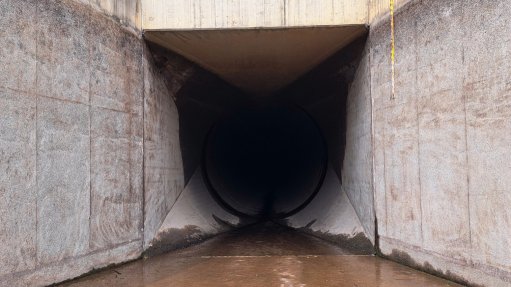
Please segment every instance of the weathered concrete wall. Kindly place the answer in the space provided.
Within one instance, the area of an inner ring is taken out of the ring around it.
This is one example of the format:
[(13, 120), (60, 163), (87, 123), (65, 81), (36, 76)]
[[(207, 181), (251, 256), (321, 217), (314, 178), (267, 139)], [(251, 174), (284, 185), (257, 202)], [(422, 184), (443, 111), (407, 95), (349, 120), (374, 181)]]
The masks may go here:
[(203, 69), (181, 56), (155, 44), (149, 44), (150, 49), (156, 65), (163, 76), (170, 94), (175, 100), (179, 116), (179, 139), (185, 177), (185, 184), (192, 177), (201, 161), (204, 141), (211, 128), (222, 115), (247, 102), (247, 96), (215, 75)]
[(346, 105), (346, 142), (341, 174), (342, 182), (342, 188), (352, 203), (368, 237), (374, 245), (375, 241), (375, 225), (374, 202), (372, 171), (373, 162), (372, 155), (373, 148), (372, 143), (372, 136), (371, 95), (370, 80), (367, 76), (370, 70), (369, 53), (368, 47), (366, 47), (356, 70), (353, 81), (350, 85)]
[(103, 14), (108, 16), (125, 27), (134, 32), (137, 33), (142, 29), (142, 20), (141, 15), (142, 9), (141, 0), (73, 0), (90, 6)]
[(317, 0), (313, 1), (303, 0), (205, 0), (198, 1), (178, 0), (171, 1), (161, 0), (143, 0), (143, 29), (150, 30), (168, 29), (172, 30), (181, 29), (217, 29), (240, 28), (269, 27), (286, 27), (363, 24), (367, 23), (368, 11), (367, 0)]
[(366, 233), (358, 216), (353, 206), (344, 190), (338, 177), (333, 169), (329, 167), (323, 184), (315, 198), (302, 210), (286, 219), (281, 222), (288, 226), (324, 239), (343, 247), (351, 251), (355, 254), (374, 254), (373, 244), (369, 238), (370, 236)]
[(147, 52), (144, 58), (144, 81), (145, 95), (144, 112), (145, 116), (144, 125), (144, 193), (145, 197), (144, 247), (148, 246), (184, 187), (184, 174), (179, 139), (179, 121), (177, 109), (174, 99), (175, 95), (168, 90), (164, 79), (154, 64), (151, 54)]
[[(149, 102), (155, 97), (153, 87), (166, 91), (166, 87), (158, 86), (160, 74), (152, 69), (143, 42), (116, 22), (80, 2), (68, 0), (1, 0), (0, 6), (0, 111), (0, 248), (0, 281), (2, 286), (41, 286), (78, 276), (93, 269), (139, 257), (143, 249), (143, 215), (144, 87)], [(146, 108), (146, 119), (160, 118), (172, 127), (177, 126), (176, 112), (167, 100), (167, 109), (153, 110)], [(177, 131), (171, 129), (169, 139), (178, 146)], [(174, 192), (181, 186), (165, 186)], [(169, 148), (166, 141), (159, 146)]]
[(254, 220), (243, 219), (229, 213), (221, 207), (212, 196), (205, 183), (203, 177), (202, 170), (199, 166), (161, 225), (154, 238), (148, 244), (146, 249), (146, 254), (151, 255), (189, 246), (200, 242), (218, 234), (224, 232), (238, 228), (254, 222)]
[(375, 156), (374, 167), (376, 209), (380, 247), (383, 254), (417, 267), (467, 283), (489, 286), (509, 286), (511, 282), (511, 202), (509, 187), (511, 150), (509, 146), (511, 130), (509, 101), (510, 97), (511, 67), (509, 60), (511, 56), (511, 2), (468, 0), (440, 1), (412, 1), (400, 9), (396, 16), (396, 51), (395, 98), (391, 99), (390, 35), (388, 19), (372, 26), (370, 38), (371, 52), (371, 92), (373, 99)]
[[(146, 185), (145, 183), (146, 220), (144, 249), (151, 255), (193, 244), (239, 225), (240, 219), (225, 212), (211, 196), (203, 182), (200, 167), (204, 142), (211, 128), (223, 114), (246, 102), (246, 96), (217, 77), (182, 57), (154, 44), (150, 44), (150, 50), (155, 63), (146, 65), (152, 71), (146, 71), (146, 99), (145, 168)], [(162, 78), (156, 71), (161, 72)]]
[[(339, 51), (306, 75), (301, 78), (282, 93), (281, 97), (302, 107), (310, 114), (320, 127), (325, 138), (328, 149), (329, 162), (340, 181), (339, 190), (333, 192), (338, 194), (339, 201), (341, 194), (348, 199), (348, 203), (358, 217), (356, 222), (363, 227), (360, 234), (368, 238), (371, 243), (375, 245), (375, 222), (372, 180), (372, 143), (370, 79), (368, 73), (370, 69), (369, 50), (366, 46), (366, 37), (363, 35), (346, 47)], [(314, 210), (317, 214), (308, 211), (309, 220), (319, 217), (315, 225), (321, 225), (325, 232), (330, 224), (329, 235), (335, 235), (337, 231), (335, 226), (344, 224), (344, 218), (340, 215), (345, 213), (345, 208), (340, 203), (338, 213), (338, 222), (329, 219), (324, 222), (319, 221), (324, 218), (319, 214), (320, 208)], [(332, 187), (325, 192), (336, 189)], [(327, 205), (328, 199), (322, 202)], [(333, 208), (338, 205), (332, 203)], [(349, 223), (353, 221), (348, 218)]]
[[(378, 21), (383, 20), (389, 17), (390, 11), (390, 6), (391, 0), (369, 0), (368, 4), (369, 6), (368, 10), (369, 14), (368, 19), (368, 23), (373, 24), (377, 23)], [(416, 0), (393, 0), (394, 8), (395, 12), (408, 3)]]

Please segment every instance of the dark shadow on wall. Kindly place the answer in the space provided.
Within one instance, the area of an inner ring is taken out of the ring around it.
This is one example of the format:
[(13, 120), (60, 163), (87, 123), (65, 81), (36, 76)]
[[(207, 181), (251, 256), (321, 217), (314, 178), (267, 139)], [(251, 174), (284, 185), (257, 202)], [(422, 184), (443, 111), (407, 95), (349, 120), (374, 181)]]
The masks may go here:
[(353, 42), (330, 57), (318, 66), (278, 93), (276, 97), (278, 101), (296, 104), (305, 110), (312, 116), (319, 126), (326, 140), (328, 149), (329, 161), (340, 180), (343, 165), (346, 142), (346, 122), (347, 112), (346, 103), (350, 85), (353, 81), (367, 38), (366, 34)]
[[(158, 68), (163, 74), (170, 92), (174, 99), (178, 108), (180, 127), (179, 136), (185, 176), (186, 185), (201, 164), (204, 147), (209, 133), (219, 121), (236, 111), (243, 111), (243, 107), (258, 105), (297, 106), (308, 114), (319, 128), (327, 148), (328, 160), (340, 180), (345, 153), (347, 112), (346, 108), (348, 93), (363, 52), (367, 36), (363, 36), (339, 51), (289, 86), (270, 97), (255, 99), (227, 83), (218, 77), (179, 55), (156, 45), (150, 43), (150, 48)], [(264, 136), (264, 132), (253, 135), (254, 139)]]
[(185, 180), (186, 185), (200, 164), (204, 142), (209, 131), (221, 116), (245, 104), (248, 100), (248, 96), (238, 89), (227, 83), (222, 79), (181, 56), (155, 44), (149, 44), (157, 66), (163, 74), (167, 82), (167, 86), (174, 97), (179, 113), (180, 133), (180, 144), (183, 161)]

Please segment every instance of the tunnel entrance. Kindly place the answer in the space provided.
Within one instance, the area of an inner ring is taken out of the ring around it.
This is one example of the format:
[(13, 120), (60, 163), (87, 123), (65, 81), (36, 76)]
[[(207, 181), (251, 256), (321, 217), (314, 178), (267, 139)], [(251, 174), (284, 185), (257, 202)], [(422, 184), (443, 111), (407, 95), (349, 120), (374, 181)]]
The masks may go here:
[(304, 111), (296, 106), (269, 104), (262, 104), (242, 108), (223, 118), (213, 127), (206, 141), (203, 157), (203, 173), (209, 189), (213, 193), (214, 197), (223, 207), (237, 215), (248, 216), (263, 220), (287, 217), (299, 211), (310, 202), (321, 187), (327, 168), (327, 147), (320, 129), (311, 117)]
[(375, 219), (369, 218), (362, 223), (358, 213), (366, 212), (366, 206), (359, 205), (355, 207), (351, 200), (357, 200), (361, 189), (370, 189), (371, 176), (365, 174), (371, 167), (366, 159), (371, 152), (368, 144), (371, 117), (353, 119), (368, 108), (366, 95), (351, 94), (353, 87), (366, 42), (365, 36), (361, 36), (291, 83), (269, 94), (252, 94), (230, 83), (157, 44), (150, 44), (151, 51), (167, 80), (185, 79), (174, 95), (179, 117), (179, 139), (184, 171), (185, 187), (167, 215), (159, 231), (161, 235), (153, 244), (158, 251), (184, 247), (214, 235), (256, 223), (271, 222), (296, 229), (333, 242), (358, 254), (370, 254), (374, 252), (371, 230)]

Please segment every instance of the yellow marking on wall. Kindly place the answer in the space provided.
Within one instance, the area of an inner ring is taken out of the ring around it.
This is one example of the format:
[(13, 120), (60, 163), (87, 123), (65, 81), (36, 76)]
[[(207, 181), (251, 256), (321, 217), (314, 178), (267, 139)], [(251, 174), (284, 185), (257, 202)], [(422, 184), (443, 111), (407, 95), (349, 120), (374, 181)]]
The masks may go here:
[(395, 100), (395, 29), (394, 24), (395, 26), (394, 19), (394, 0), (390, 0), (390, 13), (391, 33), (391, 83), (392, 87), (391, 96), (391, 100)]

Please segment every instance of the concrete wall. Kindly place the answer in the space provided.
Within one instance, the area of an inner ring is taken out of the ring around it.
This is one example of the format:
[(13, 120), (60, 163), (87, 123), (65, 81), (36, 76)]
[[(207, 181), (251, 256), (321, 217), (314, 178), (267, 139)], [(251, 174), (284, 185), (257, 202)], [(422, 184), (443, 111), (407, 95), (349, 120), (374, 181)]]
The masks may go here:
[(153, 238), (184, 187), (184, 175), (179, 138), (179, 121), (177, 107), (174, 101), (175, 93), (171, 93), (167, 87), (166, 82), (155, 65), (151, 54), (147, 50), (144, 59), (144, 113), (145, 117), (144, 124), (144, 206), (145, 213), (144, 222), (144, 247), (146, 248)]
[[(146, 99), (146, 115), (150, 115), (146, 120), (145, 172), (146, 178), (146, 202), (145, 249), (148, 256), (196, 243), (217, 234), (246, 223), (224, 211), (212, 197), (203, 181), (200, 167), (204, 142), (212, 126), (226, 113), (247, 102), (245, 95), (219, 78), (180, 56), (154, 44), (150, 44), (150, 50), (154, 59), (154, 65), (146, 65), (152, 69), (156, 69), (164, 76), (156, 78), (152, 87), (146, 83), (146, 91), (151, 90)], [(167, 195), (164, 199), (161, 194)]]
[(332, 25), (344, 25), (363, 24), (367, 23), (368, 11), (367, 0), (245, 0), (203, 0), (199, 1), (179, 0), (170, 1), (162, 0), (143, 0), (143, 28), (147, 30), (169, 29), (173, 30), (180, 29), (217, 29), (263, 27), (286, 27)]
[(349, 87), (346, 104), (346, 141), (341, 176), (342, 180), (342, 188), (350, 200), (364, 228), (366, 234), (373, 244), (375, 243), (375, 219), (372, 170), (373, 162), (372, 154), (373, 149), (372, 140), (371, 91), (370, 80), (367, 76), (370, 70), (369, 47), (365, 47), (352, 82)]
[[(369, 0), (368, 5), (369, 5), (368, 10), (369, 14), (368, 18), (368, 22), (372, 25), (376, 24), (378, 21), (383, 20), (388, 18), (390, 13), (390, 6), (391, 0)], [(403, 6), (410, 2), (416, 0), (393, 0), (394, 8), (395, 13)]]
[(467, 283), (489, 286), (509, 286), (511, 282), (511, 202), (509, 187), (511, 151), (509, 147), (511, 130), (509, 104), (510, 100), (511, 14), (511, 1), (454, 0), (450, 1), (412, 1), (401, 8), (396, 16), (396, 98), (391, 99), (390, 35), (388, 19), (372, 26), (370, 35), (371, 63), (370, 73), (374, 120), (374, 156), (375, 202), (381, 253), (411, 265)]
[(338, 177), (333, 169), (329, 167), (322, 186), (318, 193), (308, 205), (297, 213), (283, 220), (283, 224), (301, 231), (329, 241), (350, 251), (354, 254), (374, 254), (374, 242), (371, 242), (371, 237), (366, 231), (352, 203), (344, 190)]
[(82, 3), (89, 6), (103, 14), (108, 16), (125, 27), (134, 32), (137, 33), (141, 30), (142, 20), (141, 15), (142, 9), (141, 0), (73, 0)]
[[(145, 50), (143, 42), (112, 19), (76, 1), (36, 0), (1, 0), (0, 5), (0, 111), (0, 242), (0, 281), (2, 286), (41, 286), (78, 276), (93, 269), (139, 257), (143, 249), (144, 198), (143, 187), (144, 118), (149, 120), (146, 145), (150, 152), (152, 146), (167, 148), (169, 141), (179, 147), (176, 136), (177, 119), (170, 100), (162, 100), (169, 104), (154, 111), (149, 104), (152, 99), (170, 97), (168, 93), (153, 90), (152, 87), (166, 91)], [(171, 134), (166, 138), (152, 138), (150, 129), (155, 121), (170, 126), (161, 128)], [(162, 198), (169, 197), (182, 187), (177, 185), (164, 188), (171, 190), (170, 195), (162, 194)], [(183, 174), (171, 173), (178, 183)], [(149, 200), (145, 206), (150, 206), (159, 204)], [(144, 116), (144, 90), (146, 98), (146, 113)], [(160, 118), (152, 113), (164, 114)], [(152, 162), (147, 158), (146, 166)]]
[(314, 200), (306, 208), (287, 220), (288, 225), (334, 242), (361, 253), (370, 253), (374, 250), (375, 238), (372, 177), (371, 99), (368, 74), (370, 66), (369, 50), (366, 46), (366, 35), (362, 35), (349, 45), (336, 53), (283, 91), (278, 96), (280, 100), (298, 105), (308, 112), (321, 129), (328, 148), (329, 168), (324, 185)]
[(254, 220), (243, 218), (233, 215), (228, 212), (213, 198), (204, 181), (202, 170), (199, 166), (173, 206), (153, 238), (148, 244), (146, 248), (146, 254), (150, 256), (196, 244), (218, 234), (254, 223)]

